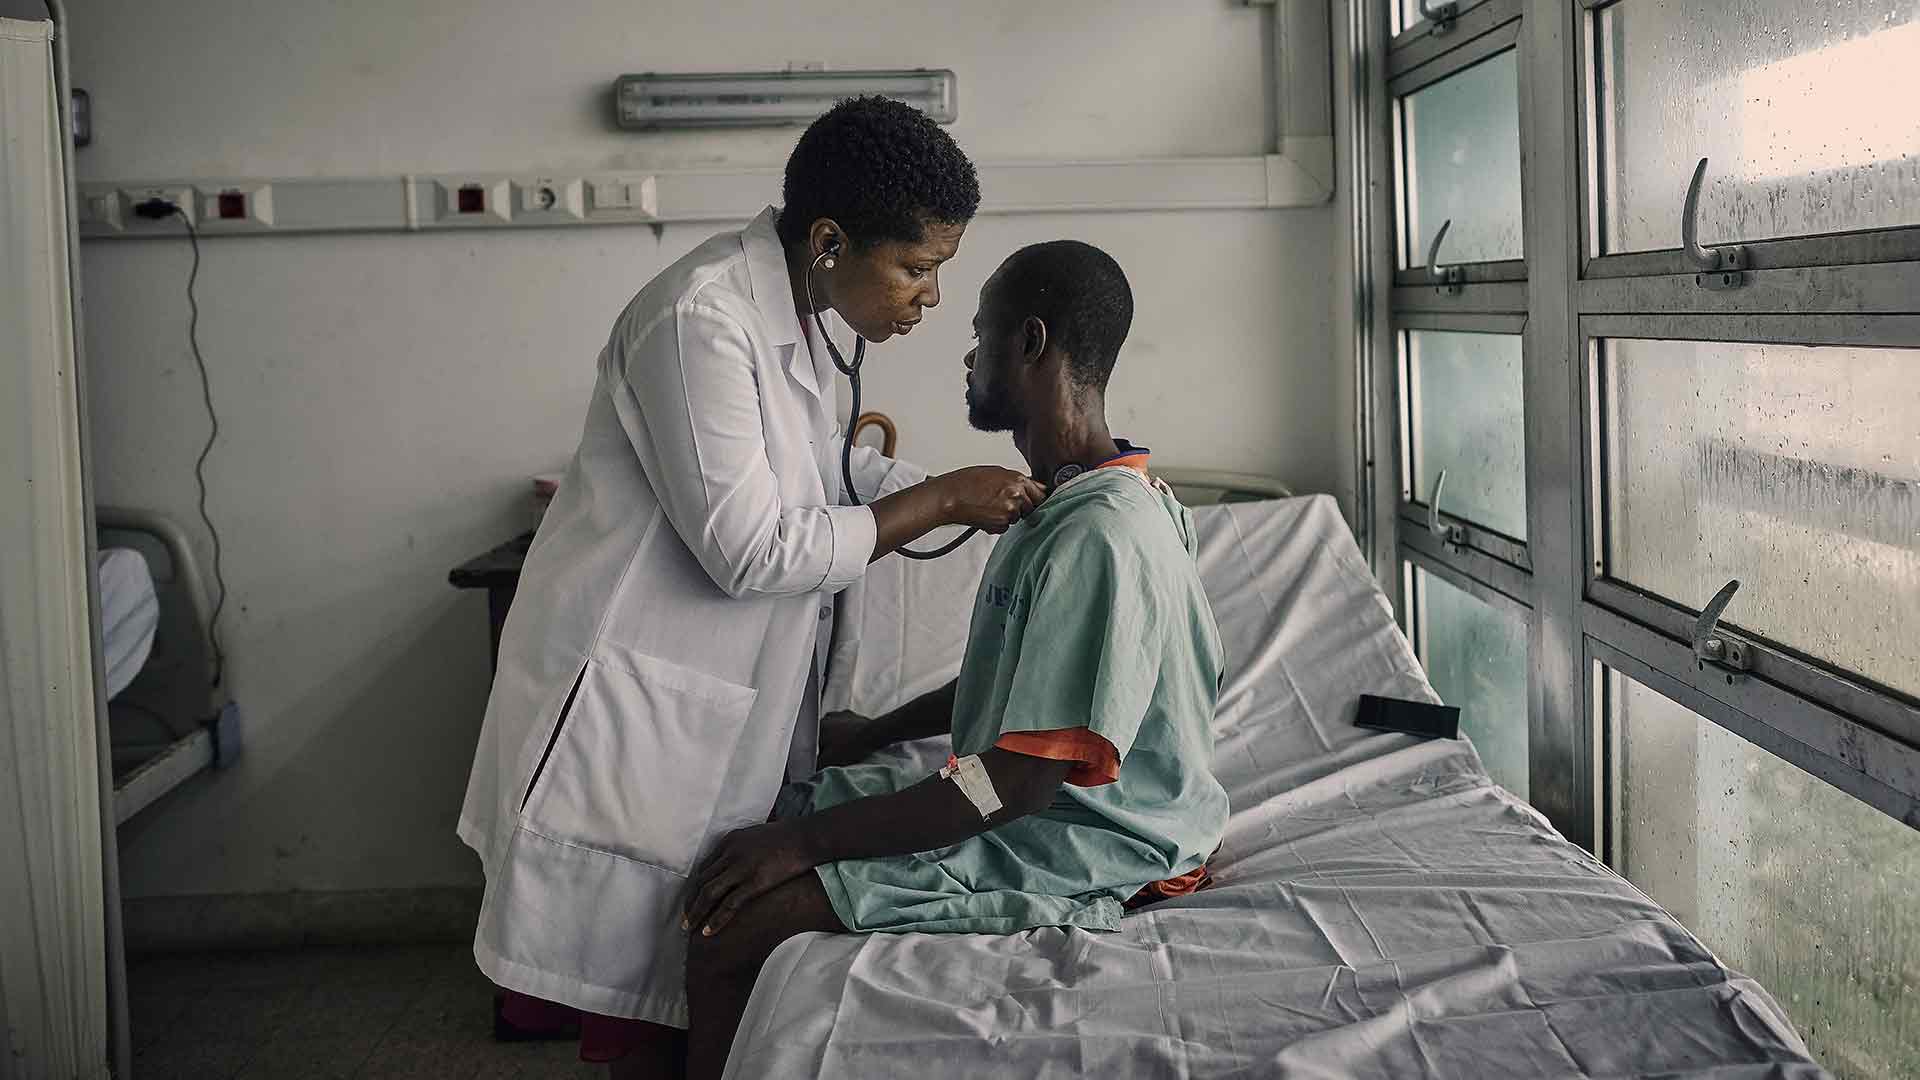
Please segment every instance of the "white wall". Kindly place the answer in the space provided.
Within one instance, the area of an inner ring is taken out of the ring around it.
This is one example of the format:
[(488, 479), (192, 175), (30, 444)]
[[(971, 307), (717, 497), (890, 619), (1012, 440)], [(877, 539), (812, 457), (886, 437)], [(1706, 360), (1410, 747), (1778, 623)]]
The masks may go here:
[[(217, 239), (203, 244), (201, 337), (224, 427), (209, 467), (213, 514), (226, 539), (231, 687), (247, 712), (247, 751), (234, 770), (198, 779), (121, 830), (128, 896), (456, 885), (477, 882), (477, 864), (451, 834), (487, 687), (484, 602), (446, 586), (447, 569), (533, 523), (525, 477), (561, 466), (576, 440), (596, 353), (616, 312), (649, 276), (718, 227)], [(82, 180), (779, 163), (796, 131), (638, 137), (609, 130), (604, 89), (622, 71), (772, 68), (793, 60), (852, 66), (951, 66), (960, 74), (961, 118), (952, 131), (978, 160), (1258, 154), (1268, 126), (1260, 12), (1227, 0), (831, 4), (785, 2), (326, 4), (80, 0), (74, 13), (76, 82), (93, 93), (97, 143), (80, 155)], [(912, 338), (871, 352), (868, 401), (900, 422), (904, 455), (933, 467), (1016, 460), (1005, 440), (965, 429), (958, 368), (978, 283), (1020, 243), (1072, 235), (1107, 247), (1133, 279), (1139, 312), (1115, 380), (1115, 429), (1154, 446), (1162, 463), (1276, 473), (1303, 490), (1347, 491), (1351, 469), (1340, 447), (1347, 366), (1331, 348), (1333, 210), (1001, 216), (978, 219), (943, 278), (944, 304)], [(194, 527), (192, 464), (205, 431), (186, 333), (185, 241), (91, 241), (84, 252), (97, 488), (102, 502), (158, 507)]]

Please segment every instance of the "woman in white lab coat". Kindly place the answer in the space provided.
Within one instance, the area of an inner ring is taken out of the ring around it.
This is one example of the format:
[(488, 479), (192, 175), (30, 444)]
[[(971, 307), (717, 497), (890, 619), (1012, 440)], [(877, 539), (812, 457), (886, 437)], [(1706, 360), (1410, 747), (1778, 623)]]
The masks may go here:
[(870, 506), (854, 506), (840, 479), (834, 369), (808, 309), (807, 284), (846, 349), (854, 332), (875, 343), (906, 333), (939, 301), (938, 267), (953, 256), (980, 197), (972, 165), (946, 132), (909, 106), (873, 97), (841, 103), (801, 137), (786, 167), (783, 209), (768, 208), (743, 230), (716, 235), (652, 279), (620, 315), (603, 350), (579, 448), (535, 537), (500, 644), (498, 667), (457, 831), (482, 859), (487, 885), (474, 946), (479, 967), (502, 988), (584, 1012), (586, 1026), (614, 1017), (685, 1028), (683, 903), (687, 875), (714, 839), (766, 819), (782, 781), (812, 771), (820, 665), (832, 626), (832, 595), (857, 580), (870, 562), (944, 524), (1003, 530), (1045, 495), (1027, 476), (987, 465), (934, 478), (858, 447), (854, 480)]

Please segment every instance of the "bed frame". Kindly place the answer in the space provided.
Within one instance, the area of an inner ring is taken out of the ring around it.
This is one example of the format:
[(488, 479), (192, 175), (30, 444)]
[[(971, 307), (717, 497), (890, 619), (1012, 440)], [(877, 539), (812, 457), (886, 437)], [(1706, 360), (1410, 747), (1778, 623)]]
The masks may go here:
[(1287, 498), (1295, 494), (1289, 486), (1276, 479), (1255, 474), (1207, 470), (1155, 467), (1150, 472), (1169, 485), (1179, 500), (1188, 507)]
[(115, 821), (119, 825), (203, 769), (228, 765), (238, 756), (241, 746), (238, 710), (216, 679), (210, 632), (211, 612), (202, 574), (185, 533), (176, 523), (151, 511), (97, 505), (95, 515), (100, 547), (124, 547), (139, 551), (152, 571), (160, 612), (152, 652), (137, 677), (108, 705), (115, 790)]

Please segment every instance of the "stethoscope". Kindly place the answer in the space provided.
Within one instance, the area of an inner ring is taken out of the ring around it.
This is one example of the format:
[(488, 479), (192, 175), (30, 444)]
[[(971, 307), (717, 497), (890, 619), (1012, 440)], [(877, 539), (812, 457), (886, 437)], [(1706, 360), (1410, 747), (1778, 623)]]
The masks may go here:
[[(861, 398), (861, 381), (860, 372), (864, 359), (866, 340), (857, 334), (852, 362), (848, 362), (832, 340), (814, 298), (811, 283), (813, 273), (825, 260), (827, 269), (832, 269), (835, 249), (830, 248), (816, 257), (805, 275), (805, 288), (811, 316), (836, 368), (849, 379), (851, 387), (851, 405), (843, 445), (841, 468), (844, 487), (854, 505), (864, 505), (854, 484), (851, 466), (854, 427), (860, 414)], [(917, 551), (903, 546), (896, 549), (897, 553), (910, 559), (931, 560), (952, 553), (979, 531), (977, 527), (970, 527), (958, 537), (935, 551)]]

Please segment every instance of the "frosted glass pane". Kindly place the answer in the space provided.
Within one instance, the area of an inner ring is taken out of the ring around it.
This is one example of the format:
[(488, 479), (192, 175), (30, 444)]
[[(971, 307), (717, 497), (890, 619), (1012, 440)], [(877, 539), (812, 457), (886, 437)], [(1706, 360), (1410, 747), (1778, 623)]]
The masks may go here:
[(1523, 798), (1528, 796), (1527, 673), (1528, 629), (1525, 621), (1480, 600), (1419, 567), (1414, 569), (1422, 627), (1419, 638), (1421, 657), (1430, 681), (1445, 703), (1461, 708), (1460, 730), (1473, 741), (1492, 780)]
[(1920, 26), (1920, 3), (1910, 0), (1632, 0), (1603, 9), (1599, 15), (1604, 243), (1606, 252), (1678, 248), (1685, 190), (1698, 158), (1711, 158), (1700, 210), (1700, 238), (1706, 242), (1765, 239), (1920, 224)]
[(1404, 174), (1410, 178), (1401, 266), (1424, 265), (1431, 239), (1445, 220), (1452, 222), (1440, 253), (1443, 264), (1519, 259), (1523, 256), (1516, 54), (1510, 49), (1403, 98)]
[(1441, 469), (1448, 471), (1441, 510), (1518, 539), (1526, 538), (1525, 464), (1521, 358), (1522, 342), (1519, 335), (1415, 330), (1405, 332), (1411, 400), (1410, 447), (1415, 481), (1411, 490), (1417, 501), (1428, 502)]
[(1609, 703), (1620, 749), (1621, 872), (1693, 930), (1728, 966), (1760, 981), (1785, 1008), (1816, 1058), (1842, 1078), (1920, 1077), (1920, 904), (1920, 834), (1620, 674), (1609, 672)]
[(1698, 610), (1730, 578), (1743, 582), (1726, 618), (1737, 625), (1912, 695), (1920, 689), (1920, 350), (1822, 347), (1619, 339), (1603, 343), (1607, 464), (1606, 568), (1609, 575)]

